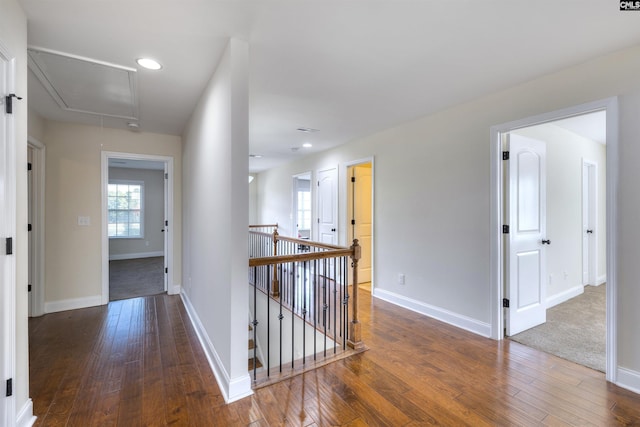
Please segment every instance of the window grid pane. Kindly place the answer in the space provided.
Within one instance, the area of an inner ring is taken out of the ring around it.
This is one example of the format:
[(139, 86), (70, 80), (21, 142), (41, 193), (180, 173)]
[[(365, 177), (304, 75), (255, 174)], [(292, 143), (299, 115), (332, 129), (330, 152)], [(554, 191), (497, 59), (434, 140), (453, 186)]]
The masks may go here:
[(133, 184), (119, 183), (117, 184), (108, 184), (108, 191), (107, 199), (108, 209), (108, 237), (142, 237), (142, 210), (143, 206), (142, 193), (143, 184)]

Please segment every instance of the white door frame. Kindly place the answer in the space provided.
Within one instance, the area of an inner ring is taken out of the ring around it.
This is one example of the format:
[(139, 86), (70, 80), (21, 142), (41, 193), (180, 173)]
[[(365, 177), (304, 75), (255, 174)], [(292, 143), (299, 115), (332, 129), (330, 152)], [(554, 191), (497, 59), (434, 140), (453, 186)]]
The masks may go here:
[[(13, 379), (15, 389), (16, 371), (16, 316), (15, 312), (16, 302), (16, 255), (7, 255), (3, 246), (0, 260), (6, 268), (2, 270), (0, 278), (0, 312), (3, 327), (0, 331), (0, 380), (3, 387), (8, 379)], [(4, 171), (2, 192), (5, 198), (0, 198), (0, 207), (4, 221), (0, 221), (0, 237), (4, 246), (4, 238), (14, 238), (13, 248), (16, 249), (16, 211), (17, 205), (16, 196), (16, 149), (17, 143), (15, 129), (15, 115), (17, 108), (12, 115), (6, 115), (4, 111), (0, 111), (1, 118), (4, 122), (4, 134), (0, 136), (0, 166)], [(4, 96), (15, 92), (15, 77), (16, 59), (0, 40), (0, 64), (4, 69), (4, 81), (0, 81), (0, 94), (2, 102), (0, 108), (4, 109)], [(0, 396), (0, 425), (14, 425), (16, 420), (16, 401), (15, 393), (10, 397)]]
[[(587, 280), (585, 281), (583, 276), (583, 285), (589, 284), (595, 286), (599, 285), (597, 276), (598, 256), (598, 242), (599, 238), (598, 221), (598, 166), (596, 162), (583, 158), (582, 161), (582, 204), (583, 226), (584, 224), (585, 209), (586, 215), (589, 219), (589, 224), (594, 231), (588, 242), (587, 263), (588, 267), (587, 274)], [(582, 241), (583, 249), (583, 263), (584, 261), (584, 241), (586, 230), (582, 229), (583, 235)], [(585, 178), (585, 168), (589, 175)], [(585, 200), (589, 202), (585, 207)], [(582, 270), (584, 274), (584, 264)]]
[(342, 182), (340, 190), (343, 195), (343, 199), (344, 203), (341, 204), (341, 210), (340, 214), (342, 219), (342, 223), (347, 225), (341, 234), (341, 242), (346, 246), (351, 246), (352, 243), (349, 236), (350, 221), (348, 217), (348, 202), (347, 197), (348, 193), (347, 188), (350, 178), (347, 172), (350, 167), (362, 164), (370, 163), (372, 176), (371, 183), (371, 256), (371, 294), (375, 295), (375, 231), (375, 179), (375, 156), (371, 156), (346, 162), (343, 166), (342, 176), (346, 177)]
[(527, 127), (568, 117), (606, 109), (606, 174), (607, 192), (606, 203), (607, 227), (606, 246), (607, 252), (606, 327), (607, 331), (606, 346), (606, 380), (616, 383), (617, 374), (617, 324), (616, 320), (617, 306), (617, 263), (616, 259), (617, 233), (618, 143), (618, 97), (612, 97), (498, 125), (492, 126), (490, 130), (491, 137), (490, 194), (490, 255), (491, 307), (491, 337), (498, 340), (504, 339), (504, 315), (502, 305), (504, 279), (502, 265), (504, 254), (502, 227), (502, 213), (503, 199), (502, 188), (503, 178), (502, 173), (501, 134), (520, 128)]
[(167, 281), (167, 294), (180, 294), (180, 289), (175, 287), (173, 283), (174, 259), (173, 243), (174, 217), (174, 196), (173, 192), (174, 184), (174, 172), (173, 157), (119, 152), (114, 152), (102, 151), (101, 171), (102, 205), (101, 211), (102, 224), (102, 304), (108, 304), (109, 300), (109, 249), (108, 226), (108, 206), (107, 201), (109, 174), (109, 159), (122, 159), (164, 162), (168, 177), (166, 182), (167, 186), (167, 196), (164, 201), (168, 224), (165, 228), (165, 232), (168, 233), (164, 250), (165, 254), (165, 260), (168, 270), (166, 277)]
[(32, 309), (31, 316), (34, 317), (45, 315), (44, 306), (45, 272), (45, 171), (46, 146), (36, 139), (28, 136), (28, 146), (33, 149), (32, 170), (32, 182), (33, 200), (32, 209), (33, 213), (32, 222), (32, 232), (33, 251), (30, 250), (32, 258), (32, 291), (30, 296)]

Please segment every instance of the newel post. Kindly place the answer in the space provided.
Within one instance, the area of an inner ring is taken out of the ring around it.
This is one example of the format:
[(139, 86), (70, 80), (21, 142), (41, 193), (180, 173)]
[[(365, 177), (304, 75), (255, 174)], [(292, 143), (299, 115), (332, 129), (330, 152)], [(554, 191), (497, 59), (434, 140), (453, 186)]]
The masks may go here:
[[(275, 298), (279, 297), (279, 283), (277, 275), (277, 264), (273, 264), (273, 277), (271, 287), (271, 296)], [(276, 227), (273, 232), (273, 256), (277, 256), (277, 246), (278, 238), (279, 234)]]
[(353, 276), (352, 285), (352, 320), (349, 326), (349, 333), (348, 346), (354, 349), (360, 349), (364, 347), (361, 337), (361, 325), (358, 319), (358, 262), (361, 257), (361, 248), (358, 242), (358, 239), (354, 239), (353, 243), (351, 247), (352, 253), (351, 257), (352, 261), (352, 272)]

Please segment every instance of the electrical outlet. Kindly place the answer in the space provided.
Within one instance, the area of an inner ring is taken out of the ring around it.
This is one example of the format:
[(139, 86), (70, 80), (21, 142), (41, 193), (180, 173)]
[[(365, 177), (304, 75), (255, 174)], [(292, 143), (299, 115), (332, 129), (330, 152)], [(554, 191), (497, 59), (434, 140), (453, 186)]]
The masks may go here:
[(90, 226), (90, 217), (88, 216), (78, 216), (77, 221), (78, 219), (78, 225), (81, 226)]
[(405, 285), (405, 275), (401, 273), (399, 274), (398, 275), (398, 284), (401, 285)]
[(568, 274), (565, 270), (563, 273), (564, 280), (566, 281), (568, 278)]

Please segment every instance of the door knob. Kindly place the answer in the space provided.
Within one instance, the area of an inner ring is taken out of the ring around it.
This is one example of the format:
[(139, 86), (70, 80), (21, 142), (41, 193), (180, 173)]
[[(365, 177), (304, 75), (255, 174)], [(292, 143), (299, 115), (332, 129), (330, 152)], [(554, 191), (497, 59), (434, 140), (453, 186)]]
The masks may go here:
[(547, 240), (543, 239), (542, 242), (543, 245), (546, 244), (550, 245), (551, 241), (550, 243), (550, 240)]
[(334, 232), (337, 230), (334, 228), (332, 228), (331, 231)]
[(586, 233), (592, 234), (593, 232), (593, 230), (586, 230)]

